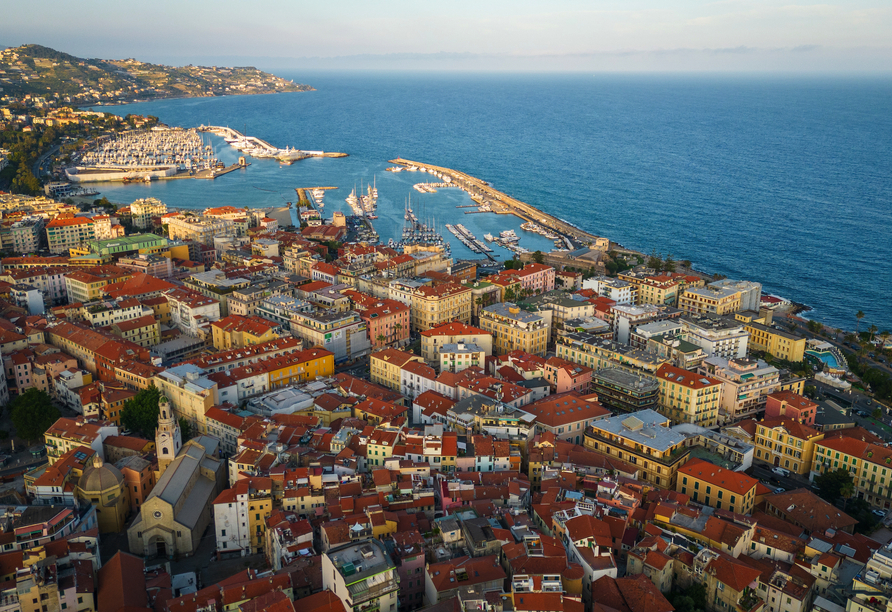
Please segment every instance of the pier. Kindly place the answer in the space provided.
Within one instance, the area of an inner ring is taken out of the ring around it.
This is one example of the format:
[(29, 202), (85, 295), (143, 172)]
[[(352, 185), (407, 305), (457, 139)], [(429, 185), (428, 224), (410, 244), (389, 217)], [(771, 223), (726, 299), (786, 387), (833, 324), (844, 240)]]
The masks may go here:
[(512, 214), (526, 221), (535, 223), (558, 234), (572, 245), (572, 240), (582, 244), (588, 244), (605, 251), (609, 249), (609, 239), (590, 234), (563, 220), (543, 212), (532, 206), (495, 189), (482, 180), (462, 172), (447, 168), (401, 158), (388, 161), (408, 171), (419, 170), (433, 174), (455, 185), (468, 193), (476, 202), (479, 198), (482, 204), (488, 204), (495, 213), (504, 212)]
[(460, 224), (456, 225), (450, 225), (446, 225), (447, 230), (457, 237), (463, 244), (475, 253), (487, 254), (492, 252), (492, 249), (478, 239), (464, 226)]
[(274, 158), (284, 164), (289, 164), (309, 157), (332, 158), (348, 157), (347, 153), (303, 150), (289, 148), (281, 149), (276, 147), (264, 140), (253, 136), (247, 136), (236, 130), (227, 126), (203, 126), (197, 129), (203, 132), (209, 132), (224, 138), (229, 145), (250, 156), (260, 158)]

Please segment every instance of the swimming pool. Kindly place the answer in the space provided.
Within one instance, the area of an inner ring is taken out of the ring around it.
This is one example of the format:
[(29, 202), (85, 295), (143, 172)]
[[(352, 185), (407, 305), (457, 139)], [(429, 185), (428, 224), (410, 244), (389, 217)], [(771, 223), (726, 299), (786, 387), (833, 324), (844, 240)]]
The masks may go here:
[(837, 360), (835, 356), (831, 353), (827, 351), (822, 351), (806, 350), (805, 353), (819, 359), (823, 362), (827, 364), (830, 368), (839, 369), (839, 365)]

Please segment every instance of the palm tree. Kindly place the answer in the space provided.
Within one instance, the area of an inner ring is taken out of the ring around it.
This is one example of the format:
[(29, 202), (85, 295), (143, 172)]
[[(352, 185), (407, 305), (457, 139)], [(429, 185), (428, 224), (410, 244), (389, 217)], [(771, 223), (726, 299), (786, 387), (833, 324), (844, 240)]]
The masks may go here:
[(876, 325), (873, 324), (869, 327), (870, 339), (871, 342), (875, 341), (875, 336), (878, 331), (878, 329)]
[(396, 341), (398, 336), (399, 336), (399, 332), (402, 328), (402, 324), (396, 323), (393, 327), (394, 340)]
[(857, 318), (856, 327), (856, 334), (860, 333), (859, 332), (860, 322), (865, 316), (864, 312), (859, 310), (856, 314), (856, 320)]
[(384, 343), (386, 339), (384, 335), (383, 334), (379, 334), (376, 339), (380, 344), (383, 344)]

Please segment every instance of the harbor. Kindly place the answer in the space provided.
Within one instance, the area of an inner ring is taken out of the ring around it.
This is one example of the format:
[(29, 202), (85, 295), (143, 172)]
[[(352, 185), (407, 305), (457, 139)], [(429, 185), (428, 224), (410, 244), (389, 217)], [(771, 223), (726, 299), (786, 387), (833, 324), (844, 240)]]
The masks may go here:
[(202, 126), (196, 129), (199, 131), (212, 133), (223, 138), (226, 143), (243, 154), (256, 158), (272, 158), (284, 164), (289, 165), (297, 161), (311, 157), (334, 158), (346, 157), (347, 153), (303, 150), (287, 147), (283, 149), (278, 148), (264, 140), (253, 136), (248, 136), (232, 128), (220, 126)]
[(464, 225), (460, 224), (455, 225), (447, 224), (446, 229), (454, 235), (467, 247), (475, 253), (484, 254), (492, 253), (494, 251), (484, 243), (477, 239)]
[(472, 199), (489, 208), (488, 212), (514, 215), (526, 222), (531, 222), (558, 235), (565, 247), (571, 250), (579, 245), (590, 245), (605, 249), (609, 247), (609, 239), (590, 234), (568, 222), (543, 212), (532, 206), (495, 189), (482, 180), (467, 174), (451, 169), (400, 158), (389, 160), (389, 163), (398, 165), (387, 169), (392, 172), (409, 171), (423, 171), (434, 175), (458, 187), (470, 195)]
[(229, 166), (217, 157), (210, 142), (206, 142), (197, 129), (191, 129), (154, 127), (150, 130), (136, 130), (122, 133), (116, 136), (97, 139), (94, 147), (73, 156), (71, 163), (64, 171), (69, 183), (104, 182), (143, 182), (179, 178), (214, 178), (248, 165), (243, 159)]

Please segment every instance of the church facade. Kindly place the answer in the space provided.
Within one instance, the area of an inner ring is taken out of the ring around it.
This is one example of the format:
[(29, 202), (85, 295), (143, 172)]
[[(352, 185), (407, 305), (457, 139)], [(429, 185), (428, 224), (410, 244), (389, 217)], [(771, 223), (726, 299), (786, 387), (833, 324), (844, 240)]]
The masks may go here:
[(219, 440), (209, 436), (200, 436), (183, 444), (180, 429), (167, 399), (161, 397), (158, 427), (156, 434), (156, 448), (160, 476), (152, 491), (143, 504), (139, 514), (128, 530), (128, 539), (131, 553), (151, 557), (172, 557), (177, 554), (188, 556), (194, 554), (202, 536), (213, 517), (213, 501), (225, 486), (226, 474), (225, 463), (219, 457)]

